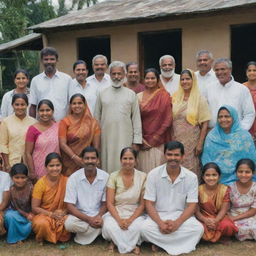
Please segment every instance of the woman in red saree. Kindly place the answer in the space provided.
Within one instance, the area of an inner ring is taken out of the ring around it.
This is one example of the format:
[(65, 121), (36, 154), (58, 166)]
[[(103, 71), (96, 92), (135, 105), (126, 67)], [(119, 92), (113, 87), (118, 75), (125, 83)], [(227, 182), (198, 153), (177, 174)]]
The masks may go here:
[(100, 128), (97, 120), (93, 118), (88, 107), (84, 96), (78, 93), (73, 95), (70, 100), (70, 114), (62, 120), (59, 125), (59, 139), (63, 164), (63, 173), (65, 176), (69, 176), (84, 165), (80, 155), (83, 149), (88, 146), (94, 146), (98, 151), (100, 148)]
[(148, 172), (154, 168), (164, 163), (164, 155), (163, 150), (164, 144), (170, 140), (170, 128), (172, 120), (172, 116), (171, 97), (165, 89), (158, 87), (159, 76), (158, 72), (154, 68), (150, 68), (145, 71), (144, 82), (145, 86), (145, 90), (137, 95), (138, 96), (140, 107), (142, 123), (143, 143), (140, 149), (139, 155), (138, 159), (139, 165), (138, 169), (143, 171)]

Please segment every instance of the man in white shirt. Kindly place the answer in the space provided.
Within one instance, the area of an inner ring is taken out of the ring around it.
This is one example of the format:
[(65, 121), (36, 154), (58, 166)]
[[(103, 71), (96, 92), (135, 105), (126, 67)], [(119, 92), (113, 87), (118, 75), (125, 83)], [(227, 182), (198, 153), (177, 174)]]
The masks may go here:
[(105, 192), (106, 188), (106, 184), (109, 176), (106, 172), (96, 167), (99, 160), (98, 157), (98, 153), (96, 149), (92, 147), (86, 147), (81, 153), (84, 163), (84, 168), (78, 170), (69, 177), (66, 188), (66, 192), (64, 200), (67, 204), (67, 208), (70, 214), (65, 222), (65, 229), (76, 234), (74, 241), (77, 243), (84, 245), (92, 243), (101, 232), (101, 228), (103, 223), (102, 216), (106, 211), (106, 196)]
[(41, 61), (44, 67), (44, 72), (34, 77), (31, 82), (30, 93), (30, 101), (31, 105), (29, 113), (31, 117), (36, 117), (36, 108), (39, 102), (43, 99), (48, 99), (53, 103), (54, 107), (54, 115), (55, 121), (59, 121), (65, 117), (67, 113), (69, 97), (68, 96), (69, 91), (69, 87), (72, 81), (71, 77), (64, 73), (57, 70), (56, 67), (58, 59), (58, 55), (57, 50), (51, 47), (47, 47), (42, 49), (40, 54), (41, 56)]
[(141, 230), (142, 240), (153, 243), (152, 250), (155, 251), (159, 247), (165, 250), (168, 254), (177, 255), (190, 252), (194, 250), (204, 231), (202, 224), (193, 216), (195, 212), (198, 200), (198, 178), (194, 173), (180, 165), (184, 155), (184, 147), (182, 143), (176, 141), (172, 141), (165, 144), (164, 152), (167, 163), (152, 170), (148, 175), (146, 183), (146, 189), (144, 197), (146, 201), (146, 207), (148, 216), (144, 222)]
[(163, 87), (171, 94), (169, 95), (173, 95), (174, 92), (178, 90), (180, 79), (180, 75), (176, 74), (175, 71), (175, 66), (176, 66), (174, 57), (170, 55), (163, 55), (159, 60), (159, 64), (161, 72), (159, 84), (160, 89), (162, 87)]
[(88, 73), (87, 66), (86, 62), (82, 60), (77, 60), (73, 65), (73, 70), (75, 77), (72, 81), (72, 83), (69, 88), (69, 98), (73, 97), (71, 96), (78, 93), (82, 94), (85, 98), (87, 102), (89, 108), (92, 115), (94, 114), (94, 112), (97, 96), (97, 90), (94, 86), (87, 82), (86, 78)]
[(95, 73), (87, 78), (87, 82), (89, 83), (99, 91), (111, 86), (111, 81), (110, 76), (106, 73), (108, 66), (108, 61), (105, 55), (95, 55), (92, 61), (93, 72)]
[(236, 82), (232, 76), (232, 63), (229, 59), (221, 58), (215, 61), (213, 66), (216, 76), (218, 80), (216, 83), (211, 83), (207, 88), (207, 92), (206, 97), (212, 114), (212, 118), (209, 124), (210, 129), (215, 126), (217, 119), (217, 114), (220, 107), (224, 105), (229, 105), (233, 107), (237, 110), (240, 122), (243, 129), (248, 130), (250, 129), (255, 119), (255, 111), (253, 102), (252, 97), (248, 88), (240, 83)]
[(201, 50), (197, 53), (196, 58), (196, 62), (198, 70), (198, 71), (195, 72), (197, 79), (199, 89), (202, 95), (206, 96), (206, 94), (207, 86), (212, 83), (214, 83), (218, 81), (216, 77), (215, 73), (212, 68), (213, 61), (213, 57), (212, 53), (206, 50)]

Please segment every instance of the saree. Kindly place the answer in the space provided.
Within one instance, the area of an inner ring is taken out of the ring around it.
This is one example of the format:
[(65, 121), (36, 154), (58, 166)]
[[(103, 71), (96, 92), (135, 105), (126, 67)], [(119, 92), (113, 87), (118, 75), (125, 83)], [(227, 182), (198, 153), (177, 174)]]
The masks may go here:
[[(210, 131), (206, 137), (202, 156), (201, 160), (202, 160), (203, 165), (210, 162), (214, 162), (220, 167), (221, 171), (221, 176), (220, 183), (225, 184), (229, 184), (237, 180), (235, 172), (235, 168), (236, 164), (240, 159), (245, 158), (249, 158), (256, 163), (256, 152), (254, 143), (252, 138), (249, 132), (241, 128), (239, 120), (237, 111), (232, 107), (228, 105), (223, 105), (228, 111), (232, 117), (233, 121), (230, 133), (226, 134), (219, 124), (218, 121), (214, 128)], [(253, 179), (255, 180), (255, 174)]]
[[(229, 195), (229, 188), (223, 184), (219, 184), (213, 195), (209, 196), (206, 191), (205, 184), (199, 185), (199, 205), (200, 211), (203, 216), (207, 218), (216, 218), (216, 217), (221, 209), (222, 203), (226, 202), (230, 202)], [(207, 241), (216, 242), (222, 237), (226, 237), (235, 235), (238, 230), (233, 221), (226, 215), (223, 219), (219, 222), (216, 230), (209, 230), (206, 225), (202, 223), (204, 227), (204, 233), (202, 238)]]
[[(66, 211), (66, 205), (64, 202), (65, 191), (66, 189), (67, 177), (61, 175), (58, 183), (54, 186), (50, 186), (47, 180), (46, 176), (43, 176), (36, 184), (34, 188), (32, 197), (41, 200), (41, 205), (40, 207), (48, 211), (53, 212), (57, 210), (64, 212)], [(36, 240), (42, 242), (40, 241), (46, 240), (50, 242), (55, 243), (58, 241), (64, 242), (69, 240), (71, 234), (65, 230), (64, 226), (64, 222), (67, 216), (67, 215), (57, 220), (43, 214), (38, 214), (33, 218), (32, 225), (33, 230), (36, 235)]]
[[(66, 138), (67, 144), (72, 150), (75, 154), (79, 156), (84, 148), (91, 145), (95, 136), (100, 134), (100, 128), (97, 120), (93, 118), (88, 107), (87, 106), (81, 119), (77, 120), (74, 119), (71, 114), (66, 117), (60, 121), (59, 130), (59, 138)], [(81, 166), (79, 166), (61, 149), (61, 154), (63, 162), (63, 175), (69, 176), (77, 170), (81, 168)]]

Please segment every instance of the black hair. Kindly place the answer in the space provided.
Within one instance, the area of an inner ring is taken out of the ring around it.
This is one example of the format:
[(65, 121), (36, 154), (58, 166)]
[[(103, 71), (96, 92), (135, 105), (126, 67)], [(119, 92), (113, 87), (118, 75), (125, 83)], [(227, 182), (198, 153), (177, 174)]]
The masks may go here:
[(138, 63), (134, 62), (128, 62), (126, 65), (126, 69), (128, 73), (128, 71), (129, 67), (134, 65), (138, 67)]
[(37, 110), (39, 110), (42, 104), (43, 106), (44, 104), (48, 106), (53, 112), (54, 110), (54, 106), (52, 102), (50, 100), (46, 99), (43, 99), (38, 103)]
[(250, 65), (256, 66), (256, 61), (251, 61), (247, 63), (246, 66), (246, 71)]
[(47, 165), (52, 161), (50, 160), (57, 159), (58, 159), (61, 164), (62, 164), (62, 160), (61, 157), (58, 153), (54, 152), (53, 152), (51, 153), (50, 153), (46, 156), (45, 161), (45, 167), (47, 167)]
[(42, 49), (40, 53), (40, 55), (41, 61), (45, 55), (46, 56), (52, 55), (56, 57), (56, 60), (58, 60), (58, 53), (56, 49), (52, 47), (46, 47)]
[(29, 79), (29, 74), (27, 70), (23, 69), (18, 69), (14, 72), (13, 76), (14, 80), (16, 78), (17, 74), (22, 73), (26, 76), (27, 79)]
[(26, 94), (22, 93), (18, 93), (13, 95), (11, 104), (13, 105), (14, 104), (16, 100), (21, 98), (22, 99), (26, 102), (27, 105), (29, 105), (28, 98)]
[(222, 110), (226, 110), (230, 115), (230, 111), (224, 106), (223, 106), (221, 107), (220, 107), (218, 111), (217, 116), (218, 118), (219, 112)]
[(134, 149), (131, 147), (126, 147), (122, 149), (120, 155), (120, 159), (122, 159), (123, 155), (127, 152), (131, 152), (136, 160), (138, 153), (135, 149)]
[(84, 96), (82, 94), (78, 93), (77, 93), (73, 95), (72, 95), (69, 102), (71, 104), (73, 100), (77, 97), (81, 98), (84, 104), (86, 104), (86, 100)]
[(86, 153), (91, 152), (95, 152), (98, 159), (99, 155), (98, 151), (95, 147), (91, 146), (87, 146), (89, 147), (84, 148), (81, 153), (80, 156), (83, 158)]
[(26, 165), (22, 163), (17, 163), (15, 164), (11, 167), (10, 174), (11, 177), (15, 176), (17, 174), (24, 174), (26, 177), (28, 174), (28, 169)]
[(186, 69), (182, 71), (180, 75), (180, 77), (184, 74), (188, 74), (192, 80), (192, 74), (190, 70)]
[(211, 162), (207, 163), (203, 166), (202, 171), (202, 175), (203, 177), (205, 173), (208, 169), (212, 168), (216, 170), (216, 171), (219, 175), (219, 176), (221, 175), (221, 171), (219, 166), (215, 163), (214, 162)]
[(151, 73), (150, 72), (154, 73), (157, 79), (157, 83), (159, 81), (160, 77), (159, 72), (154, 68), (149, 68), (145, 70), (144, 73), (144, 79), (146, 77), (147, 73)]
[(167, 150), (169, 150), (180, 149), (181, 155), (184, 155), (184, 146), (181, 142), (177, 141), (171, 141), (167, 142), (164, 146), (164, 152), (165, 154)]
[(245, 164), (252, 170), (252, 173), (256, 172), (255, 171), (255, 165), (254, 161), (250, 160), (252, 159), (246, 158), (242, 158), (244, 159), (240, 159), (236, 164), (235, 171), (237, 172), (238, 169), (240, 165)]
[(87, 65), (85, 61), (81, 60), (77, 60), (73, 65), (73, 71), (74, 71), (77, 65), (81, 64), (85, 65), (86, 69), (87, 67)]

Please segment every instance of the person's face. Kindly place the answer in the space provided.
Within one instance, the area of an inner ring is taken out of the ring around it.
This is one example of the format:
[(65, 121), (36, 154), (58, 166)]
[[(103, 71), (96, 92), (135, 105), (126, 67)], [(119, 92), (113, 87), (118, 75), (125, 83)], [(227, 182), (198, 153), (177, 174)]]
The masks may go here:
[(96, 170), (97, 165), (99, 161), (98, 156), (97, 158), (96, 152), (86, 152), (83, 157), (84, 166), (85, 170), (89, 170), (88, 171), (92, 170)]
[(102, 58), (98, 58), (94, 61), (93, 65), (93, 68), (95, 75), (99, 75), (100, 76), (104, 75), (105, 71), (106, 73), (107, 68), (107, 64), (106, 64), (104, 59)]
[(111, 70), (110, 75), (111, 79), (114, 83), (118, 83), (122, 81), (124, 79), (125, 75), (124, 69), (121, 67), (113, 67)]
[(80, 97), (75, 97), (72, 101), (70, 105), (72, 115), (73, 114), (80, 114), (85, 110), (86, 106), (86, 105)]
[(204, 179), (205, 184), (211, 187), (213, 187), (217, 185), (219, 181), (220, 176), (219, 175), (217, 171), (213, 168), (210, 168), (206, 170), (203, 176), (203, 181)]
[(22, 89), (26, 88), (27, 84), (28, 84), (29, 80), (25, 74), (21, 72), (17, 74), (14, 80), (15, 84), (18, 89)]
[(204, 54), (200, 56), (199, 56), (197, 60), (197, 67), (199, 71), (205, 73), (209, 72), (212, 66), (212, 64), (213, 60), (210, 58), (208, 54)]
[(58, 177), (61, 173), (62, 169), (62, 165), (60, 161), (56, 158), (50, 161), (46, 167), (47, 173), (47, 175), (53, 178), (54, 178)]
[(55, 71), (57, 62), (57, 59), (55, 55), (47, 55), (42, 57), (42, 63), (44, 67), (46, 73), (53, 73)]
[(88, 71), (85, 65), (83, 64), (80, 64), (76, 65), (76, 66), (73, 72), (74, 72), (76, 80), (79, 82), (85, 81), (86, 77), (87, 77)]
[(193, 81), (191, 77), (190, 78), (189, 74), (185, 73), (180, 76), (181, 87), (182, 87), (184, 91), (189, 91), (187, 92), (191, 91), (192, 85), (193, 85)]
[(136, 65), (130, 65), (127, 71), (127, 81), (130, 82), (135, 82), (139, 81), (139, 78), (140, 74), (138, 68), (138, 66)]
[(249, 65), (246, 71), (246, 75), (248, 79), (248, 81), (255, 81), (256, 79), (256, 66), (254, 65)]
[(172, 59), (168, 58), (166, 58), (162, 60), (161, 63), (160, 68), (165, 72), (169, 72), (175, 69), (175, 64)]
[(238, 178), (241, 183), (245, 184), (251, 181), (253, 176), (253, 172), (247, 164), (241, 164), (238, 168), (236, 172), (236, 174)]
[(45, 122), (49, 121), (53, 119), (53, 113), (54, 113), (52, 109), (46, 104), (42, 104), (39, 109), (38, 111), (39, 119), (44, 122)]
[(20, 98), (16, 99), (12, 106), (13, 106), (14, 112), (17, 117), (22, 117), (26, 116), (27, 106), (27, 105), (24, 99)]
[(218, 121), (220, 126), (224, 131), (229, 132), (232, 126), (233, 120), (233, 119), (230, 114), (226, 109), (221, 109), (223, 110), (219, 111), (218, 116)]
[(136, 160), (132, 152), (130, 151), (126, 151), (123, 155), (121, 159), (121, 164), (122, 168), (126, 170), (130, 170), (134, 169), (134, 168), (136, 164)]
[(26, 185), (28, 178), (25, 174), (17, 174), (13, 176), (12, 179), (12, 180), (16, 187), (22, 188), (23, 187)]
[(221, 84), (224, 85), (230, 81), (231, 77), (231, 72), (232, 70), (228, 67), (226, 63), (217, 63), (216, 65), (215, 63), (214, 69), (216, 76)]
[(157, 86), (157, 78), (154, 72), (148, 72), (145, 76), (144, 83), (147, 89), (148, 88), (156, 88)]
[(180, 149), (178, 148), (179, 149), (167, 150), (166, 149), (165, 156), (167, 162), (167, 166), (173, 168), (171, 169), (177, 168), (179, 167), (181, 162), (183, 158), (183, 156)]

